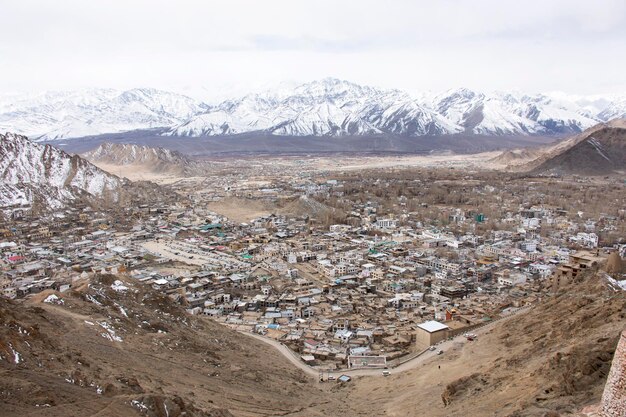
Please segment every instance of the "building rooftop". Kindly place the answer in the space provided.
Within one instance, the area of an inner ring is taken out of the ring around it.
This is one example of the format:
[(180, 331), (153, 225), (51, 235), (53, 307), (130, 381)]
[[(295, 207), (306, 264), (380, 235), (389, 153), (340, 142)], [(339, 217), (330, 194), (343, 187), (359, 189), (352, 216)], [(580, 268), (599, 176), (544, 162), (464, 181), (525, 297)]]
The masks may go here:
[(444, 324), (437, 321), (432, 320), (421, 324), (418, 327), (430, 333), (450, 328), (448, 326)]

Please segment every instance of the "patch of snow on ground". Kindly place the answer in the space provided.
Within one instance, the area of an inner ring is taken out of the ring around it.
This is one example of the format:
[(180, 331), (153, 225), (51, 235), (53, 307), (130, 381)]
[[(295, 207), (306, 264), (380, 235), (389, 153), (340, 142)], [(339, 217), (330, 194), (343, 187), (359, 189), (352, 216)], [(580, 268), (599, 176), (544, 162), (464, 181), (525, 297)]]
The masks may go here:
[(149, 409), (146, 405), (141, 402), (137, 400), (132, 400), (131, 403), (132, 406), (140, 410), (145, 410), (145, 411), (149, 410)]
[(87, 300), (97, 305), (101, 306), (102, 304), (98, 301), (92, 296), (89, 294), (86, 295)]
[(602, 145), (594, 138), (592, 136), (589, 140), (589, 142), (596, 150), (602, 157), (608, 161), (612, 161), (610, 159), (603, 151)]
[(42, 302), (47, 303), (62, 305), (64, 304), (64, 300), (60, 298), (56, 295), (55, 294), (51, 294)]
[(123, 341), (121, 337), (117, 336), (113, 327), (106, 322), (102, 321), (104, 322), (97, 322), (102, 328), (106, 330), (106, 333), (101, 333), (102, 337), (103, 337), (111, 341), (121, 342)]
[(606, 278), (615, 290), (620, 289), (624, 291), (626, 291), (626, 280), (617, 280), (606, 274)]
[(124, 285), (123, 281), (117, 280), (111, 285), (111, 288), (115, 291), (120, 292), (124, 292), (128, 290), (128, 287)]
[(13, 348), (11, 344), (9, 344), (9, 348), (10, 348), (14, 357), (14, 360), (15, 364), (19, 364), (21, 361), (21, 357), (19, 353)]
[(120, 305), (116, 303), (115, 304), (118, 308), (119, 309), (121, 314), (125, 317), (128, 318), (128, 315), (124, 308)]

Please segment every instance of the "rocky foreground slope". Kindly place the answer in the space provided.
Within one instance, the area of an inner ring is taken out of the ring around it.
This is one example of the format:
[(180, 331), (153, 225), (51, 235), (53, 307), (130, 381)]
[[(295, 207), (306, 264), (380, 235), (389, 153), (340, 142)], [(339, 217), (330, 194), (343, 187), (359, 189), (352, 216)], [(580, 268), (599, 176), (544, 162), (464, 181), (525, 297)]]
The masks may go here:
[(528, 311), (508, 320), (501, 321), (475, 341), (460, 344), (419, 368), (392, 377), (382, 386), (367, 383), (360, 386), (356, 384), (348, 394), (355, 401), (369, 401), (374, 404), (385, 404), (377, 411), (379, 415), (400, 416), (406, 415), (460, 417), (464, 416), (549, 417), (578, 415), (584, 407), (600, 403), (612, 360), (621, 332), (626, 326), (626, 292), (610, 283), (603, 272), (592, 272), (582, 276), (580, 280), (556, 294), (549, 296)]
[(385, 377), (356, 377), (351, 384), (320, 384), (291, 365), (272, 348), (201, 317), (190, 317), (170, 300), (138, 282), (106, 274), (76, 282), (70, 293), (43, 292), (19, 303), (0, 299), (0, 406), (3, 416), (128, 416), (254, 416), (265, 415), (316, 416), (329, 415), (360, 416), (504, 416), (515, 417), (576, 415), (583, 407), (599, 403), (620, 333), (626, 324), (626, 292), (610, 283), (603, 272), (584, 274), (582, 279), (558, 294), (548, 295), (536, 306), (510, 320), (501, 320), (475, 341), (462, 343), (409, 371)]
[(0, 408), (3, 416), (126, 416), (139, 415), (165, 417), (192, 416), (329, 415), (339, 412), (351, 414), (348, 407), (332, 400), (312, 381), (272, 349), (211, 321), (188, 316), (182, 307), (173, 305), (170, 300), (135, 282), (121, 281), (112, 276), (100, 276), (92, 280), (77, 283), (71, 292), (61, 294), (50, 292), (41, 293), (23, 304), (0, 299)]

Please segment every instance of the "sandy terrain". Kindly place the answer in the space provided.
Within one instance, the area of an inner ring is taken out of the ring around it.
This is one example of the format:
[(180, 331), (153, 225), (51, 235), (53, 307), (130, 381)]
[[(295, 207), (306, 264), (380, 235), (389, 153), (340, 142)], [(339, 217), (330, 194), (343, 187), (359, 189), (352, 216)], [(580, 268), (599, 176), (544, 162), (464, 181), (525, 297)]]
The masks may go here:
[[(498, 164), (491, 162), (493, 158), (501, 154), (501, 152), (495, 151), (475, 154), (461, 155), (448, 153), (427, 155), (377, 156), (344, 156), (338, 155), (326, 157), (315, 156), (307, 158), (297, 157), (268, 157), (258, 160), (232, 158), (226, 162), (222, 161), (211, 168), (207, 168), (208, 173), (212, 168), (217, 173), (229, 167), (235, 168), (239, 166), (249, 168), (252, 162), (260, 168), (265, 167), (270, 167), (292, 173), (294, 170), (303, 172), (310, 171), (349, 171), (365, 169), (403, 168), (426, 167), (469, 167), (477, 169), (487, 169), (500, 168)], [(95, 163), (98, 167), (115, 175), (127, 178), (133, 181), (151, 181), (161, 184), (172, 184), (180, 180), (201, 183), (204, 177), (183, 177), (169, 173), (153, 173), (149, 166), (135, 165), (124, 166), (101, 163)], [(248, 185), (261, 187), (272, 183), (262, 178), (250, 178)]]
[(347, 157), (336, 160), (328, 158), (320, 158), (316, 164), (317, 168), (328, 170), (343, 170), (341, 171), (368, 169), (397, 168), (428, 167), (458, 167), (491, 168), (490, 160), (501, 153), (496, 151), (468, 155), (446, 154), (435, 154), (426, 156), (414, 155), (399, 156), (389, 157), (385, 156), (377, 157)]
[(206, 207), (210, 210), (227, 217), (231, 220), (240, 223), (245, 223), (250, 221), (253, 219), (271, 214), (277, 209), (258, 200), (235, 198), (226, 198), (220, 201), (208, 203)]
[[(202, 256), (194, 255), (178, 250), (174, 250), (168, 247), (166, 243), (154, 241), (151, 241), (140, 244), (143, 248), (158, 256), (166, 258), (175, 261), (187, 264), (200, 266), (210, 261)], [(179, 253), (178, 255), (174, 254), (177, 252)], [(189, 257), (193, 255), (193, 259)]]
[(150, 168), (146, 166), (136, 165), (127, 165), (123, 166), (100, 163), (95, 163), (93, 164), (104, 170), (117, 176), (126, 178), (132, 181), (151, 181), (159, 184), (168, 179), (175, 179), (178, 177), (168, 174), (161, 174), (150, 172)]

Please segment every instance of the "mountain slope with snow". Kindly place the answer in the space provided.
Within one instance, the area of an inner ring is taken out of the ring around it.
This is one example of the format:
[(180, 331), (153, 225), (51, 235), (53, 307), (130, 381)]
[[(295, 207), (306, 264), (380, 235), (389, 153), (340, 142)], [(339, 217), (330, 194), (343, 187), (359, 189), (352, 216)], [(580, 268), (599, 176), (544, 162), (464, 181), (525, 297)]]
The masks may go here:
[(484, 94), (465, 89), (457, 89), (434, 97), (432, 104), (434, 108), (451, 122), (463, 128), (466, 133), (493, 135), (543, 135), (577, 133), (598, 123), (601, 119), (592, 115), (586, 110), (573, 101), (553, 98), (545, 95), (537, 95), (533, 96), (504, 93)]
[(507, 135), (557, 135), (581, 132), (613, 115), (619, 115), (623, 106), (617, 101), (608, 101), (595, 113), (572, 98), (558, 96), (499, 93), (486, 94), (464, 89), (452, 90), (429, 98), (415, 99), (404, 93), (396, 90), (382, 90), (333, 79), (324, 79), (299, 86), (289, 93), (280, 97), (272, 92), (247, 96), (240, 100), (227, 101), (170, 129), (166, 134), (174, 136), (209, 136), (234, 134), (262, 130), (275, 135), (292, 136), (334, 136), (387, 134), (407, 137), (448, 135), (461, 133), (492, 136)]
[(49, 145), (43, 145), (32, 142), (24, 136), (8, 133), (0, 136), (0, 206), (30, 206), (36, 203), (45, 208), (56, 209), (71, 201), (86, 198), (86, 199), (107, 197), (117, 202), (124, 181), (98, 168), (76, 155), (70, 155)]
[(209, 105), (182, 95), (153, 89), (135, 89), (124, 91), (101, 89), (28, 95), (0, 95), (0, 128), (28, 135), (36, 140), (52, 140), (149, 129), (162, 129), (163, 135), (185, 137), (208, 136), (224, 136), (255, 132), (280, 136), (313, 136), (324, 137), (390, 135), (409, 137), (451, 135), (456, 134), (498, 136), (534, 135), (545, 136), (578, 133), (600, 122), (626, 116), (626, 95), (580, 97), (561, 94), (484, 93), (465, 89), (457, 89), (434, 95), (426, 95), (416, 98), (398, 90), (385, 90), (330, 78), (301, 84), (294, 88), (253, 93)]
[(394, 134), (406, 136), (416, 136), (458, 133), (460, 129), (406, 94), (396, 90), (382, 90), (331, 78), (327, 78), (298, 86), (289, 93), (281, 95), (271, 92), (247, 96), (240, 100), (229, 100), (169, 130), (167, 134), (173, 136), (185, 136), (234, 134), (262, 130), (278, 136), (336, 136), (359, 135)]
[(152, 89), (134, 89), (122, 92), (106, 89), (95, 89), (72, 92), (55, 92), (32, 96), (0, 97), (0, 131), (8, 130), (27, 135), (38, 141), (60, 139), (161, 127), (166, 127), (181, 123), (193, 115), (205, 110), (208, 106), (183, 95)]

